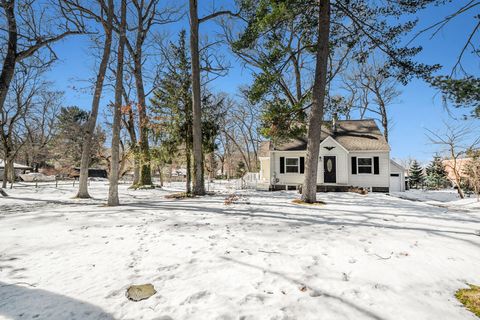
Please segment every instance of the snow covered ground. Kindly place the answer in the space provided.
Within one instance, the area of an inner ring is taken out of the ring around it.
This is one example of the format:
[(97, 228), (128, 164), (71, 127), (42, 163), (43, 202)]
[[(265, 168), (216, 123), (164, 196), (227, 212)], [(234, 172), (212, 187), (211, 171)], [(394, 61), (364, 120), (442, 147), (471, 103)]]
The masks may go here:
[[(181, 200), (165, 199), (170, 190), (128, 190), (124, 185), (120, 187), (122, 206), (114, 208), (104, 206), (107, 189), (105, 182), (96, 182), (91, 185), (92, 200), (72, 199), (73, 186), (12, 189), (9, 198), (0, 198), (0, 319), (245, 319), (476, 319), (454, 297), (454, 292), (468, 283), (480, 284), (480, 210), (456, 210), (380, 194), (326, 193), (318, 196), (328, 204), (322, 206), (302, 206), (290, 202), (299, 195), (294, 192), (270, 192), (237, 191), (240, 199), (232, 205), (223, 204), (228, 191), (211, 196)], [(125, 299), (125, 290), (130, 284), (152, 283), (158, 292), (148, 300), (133, 302)]]
[(480, 211), (480, 203), (475, 195), (468, 195), (463, 199), (460, 198), (457, 191), (453, 189), (437, 190), (428, 190), (412, 189), (405, 192), (393, 193), (392, 195), (400, 198), (413, 200), (416, 201), (421, 201), (433, 205), (449, 208), (453, 210), (469, 210)]

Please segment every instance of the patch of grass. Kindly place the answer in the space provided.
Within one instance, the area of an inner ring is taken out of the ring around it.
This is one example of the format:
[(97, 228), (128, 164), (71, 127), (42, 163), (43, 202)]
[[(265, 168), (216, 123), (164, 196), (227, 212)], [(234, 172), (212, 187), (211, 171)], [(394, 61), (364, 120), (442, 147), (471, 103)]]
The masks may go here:
[(314, 203), (309, 203), (305, 202), (300, 199), (295, 199), (291, 201), (293, 202), (292, 203), (300, 205), (315, 206), (321, 206), (326, 205), (326, 203), (322, 201), (319, 201), (319, 200)]
[(480, 317), (480, 287), (478, 286), (473, 285), (469, 284), (470, 288), (466, 289), (460, 289), (455, 293), (455, 297), (469, 310), (474, 313), (477, 317)]
[(196, 197), (193, 194), (185, 192), (178, 192), (180, 193), (175, 193), (169, 194), (164, 197), (167, 199), (180, 199), (191, 198)]

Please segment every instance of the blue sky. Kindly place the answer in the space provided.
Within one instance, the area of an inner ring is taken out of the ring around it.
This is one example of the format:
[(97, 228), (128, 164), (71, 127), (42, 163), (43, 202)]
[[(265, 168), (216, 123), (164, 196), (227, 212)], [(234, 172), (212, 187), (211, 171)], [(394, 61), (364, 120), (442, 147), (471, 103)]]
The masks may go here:
[[(402, 93), (397, 103), (390, 108), (390, 115), (392, 126), (390, 134), (392, 150), (392, 157), (403, 159), (411, 157), (426, 163), (438, 149), (430, 144), (425, 134), (427, 129), (442, 131), (443, 121), (451, 122), (455, 121), (444, 108), (439, 93), (420, 80), (414, 80), (405, 87), (399, 86)], [(57, 53), (60, 59), (48, 75), (56, 89), (65, 91), (65, 105), (76, 105), (89, 110), (91, 102), (91, 96), (88, 91), (78, 89), (87, 87), (86, 79), (94, 77), (94, 69), (95, 61), (91, 55), (89, 38), (81, 36), (74, 36), (56, 45)], [(418, 61), (431, 64), (438, 63), (444, 66), (442, 74), (449, 73), (461, 48), (464, 44), (468, 33), (472, 29), (474, 22), (470, 14), (457, 19), (452, 22), (431, 40), (430, 32), (418, 38), (413, 44), (420, 45), (425, 49), (416, 57)], [(222, 91), (234, 94), (239, 86), (247, 84), (251, 78), (249, 70), (244, 70), (234, 57), (229, 56), (228, 49), (224, 47), (223, 52), (230, 61), (232, 68), (227, 76), (214, 82), (212, 86), (215, 91)], [(431, 7), (417, 15), (420, 20), (419, 29), (430, 25), (447, 15), (466, 2), (455, 0), (454, 4), (438, 7)], [(471, 55), (465, 55), (464, 64), (468, 69), (478, 76), (478, 72), (473, 70), (479, 70), (479, 60)], [(175, 34), (182, 28), (188, 29), (188, 20), (185, 19), (166, 28), (168, 33)], [(210, 23), (201, 28), (202, 35), (208, 35), (212, 39), (217, 30), (214, 24)], [(452, 115), (458, 117), (467, 112), (464, 110), (451, 110)], [(101, 105), (107, 104), (110, 95), (107, 91)], [(478, 120), (472, 124), (478, 128)]]

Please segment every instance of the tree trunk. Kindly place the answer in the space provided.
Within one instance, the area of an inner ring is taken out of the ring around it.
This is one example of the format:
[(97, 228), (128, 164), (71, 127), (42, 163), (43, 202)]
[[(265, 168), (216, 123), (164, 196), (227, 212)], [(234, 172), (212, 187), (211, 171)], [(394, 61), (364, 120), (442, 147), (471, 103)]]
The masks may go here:
[(189, 194), (191, 193), (191, 153), (189, 148), (187, 148), (186, 153), (186, 193)]
[(150, 158), (148, 135), (148, 119), (146, 111), (146, 100), (144, 88), (142, 72), (141, 49), (137, 45), (137, 55), (134, 60), (134, 72), (139, 109), (140, 135), (139, 147), (140, 161), (140, 173), (138, 185), (143, 186), (148, 185), (152, 185)]
[(192, 79), (192, 99), (193, 117), (192, 121), (193, 141), (193, 161), (194, 177), (193, 194), (198, 195), (205, 195), (205, 187), (203, 169), (202, 135), (201, 96), (200, 71), (199, 50), (199, 36), (198, 5), (197, 0), (189, 0), (190, 24), (190, 43), (191, 57)]
[[(130, 137), (131, 147), (133, 151), (134, 162), (134, 166), (133, 181), (132, 186), (137, 186), (139, 182), (140, 172), (140, 163), (138, 151), (138, 145), (135, 128), (135, 123), (134, 114), (132, 108), (129, 108), (128, 113), (128, 119), (124, 122)], [(128, 98), (125, 94), (125, 100), (128, 104)]]
[(8, 168), (8, 182), (10, 182), (10, 188), (12, 188), (15, 181), (15, 173), (14, 162), (14, 158), (12, 157), (5, 165), (6, 168)]
[(465, 196), (461, 186), (461, 177), (457, 167), (457, 156), (454, 151), (454, 147), (452, 144), (450, 147), (450, 153), (451, 157), (453, 160), (453, 171), (455, 178), (455, 184), (457, 187), (457, 191), (461, 199), (464, 199)]
[(105, 33), (106, 37), (102, 57), (97, 76), (92, 103), (92, 107), (84, 135), (80, 170), (79, 185), (79, 189), (77, 195), (78, 198), (90, 198), (88, 191), (88, 171), (91, 159), (91, 151), (92, 139), (95, 129), (100, 101), (103, 89), (104, 81), (111, 51), (112, 37), (113, 11), (113, 0), (108, 0), (108, 13), (107, 24), (105, 27)]
[(2, 69), (0, 76), (0, 110), (2, 110), (5, 102), (10, 85), (14, 75), (16, 62), (17, 42), (17, 28), (14, 9), (14, 1), (10, 1), (5, 3), (2, 1), (3, 6), (8, 25), (8, 43)]
[(305, 178), (302, 190), (302, 201), (313, 204), (316, 200), (316, 194), (318, 163), (321, 129), (322, 122), (323, 118), (327, 79), (327, 67), (329, 52), (330, 13), (330, 0), (319, 0), (319, 14), (318, 33), (315, 76), (313, 89), (312, 106), (310, 113), (308, 130), (307, 151), (305, 166)]
[(215, 163), (215, 159), (214, 155), (215, 155), (213, 151), (209, 154), (210, 169), (209, 176), (209, 181), (212, 182), (215, 178), (215, 170), (216, 172)]
[(112, 132), (111, 161), (111, 166), (108, 203), (109, 206), (115, 206), (119, 205), (118, 188), (119, 164), (119, 153), (120, 135), (121, 113), (122, 100), (123, 80), (124, 55), (126, 36), (126, 0), (121, 0), (121, 24), (119, 30), (119, 41), (118, 46), (116, 78), (115, 91), (115, 95), (114, 116)]
[(388, 128), (388, 118), (386, 106), (381, 96), (378, 88), (376, 88), (375, 94), (376, 94), (378, 102), (380, 114), (381, 116), (381, 121), (384, 133), (384, 136), (388, 144), (389, 135)]
[(7, 188), (7, 183), (12, 181), (12, 172), (14, 169), (13, 160), (14, 162), (14, 154), (12, 145), (9, 137), (3, 139), (4, 157), (4, 170), (3, 175), (2, 188)]
[(389, 139), (388, 122), (388, 120), (386, 112), (385, 106), (381, 106), (382, 112), (381, 110), (382, 121), (382, 125), (384, 133), (384, 136), (388, 144)]
[(8, 176), (8, 174), (7, 157), (5, 157), (4, 160), (4, 164), (2, 182), (2, 187), (4, 190), (7, 186)]

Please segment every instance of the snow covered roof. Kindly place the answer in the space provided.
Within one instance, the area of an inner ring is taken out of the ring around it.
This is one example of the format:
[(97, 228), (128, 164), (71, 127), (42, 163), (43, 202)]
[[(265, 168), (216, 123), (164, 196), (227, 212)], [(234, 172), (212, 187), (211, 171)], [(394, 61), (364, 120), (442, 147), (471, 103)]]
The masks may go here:
[[(14, 169), (26, 170), (30, 170), (34, 168), (28, 166), (16, 163), (14, 163)], [(0, 160), (0, 169), (3, 169), (4, 167), (4, 160)]]
[(403, 166), (392, 160), (390, 160), (390, 164), (391, 172), (400, 172), (405, 173), (407, 171)]
[[(322, 126), (321, 141), (330, 136), (345, 148), (350, 151), (390, 151), (390, 147), (373, 119), (367, 119), (365, 120), (338, 120), (336, 126), (336, 132), (332, 128), (332, 123), (325, 121)], [(259, 149), (259, 156), (268, 156), (268, 152), (273, 150), (284, 151), (291, 151), (306, 150), (307, 144), (307, 137), (299, 137), (274, 146), (270, 141), (262, 142)]]

